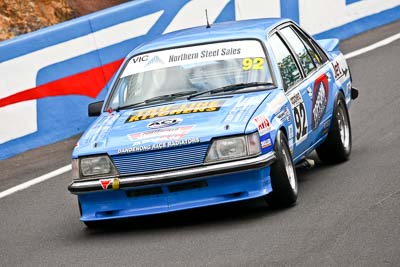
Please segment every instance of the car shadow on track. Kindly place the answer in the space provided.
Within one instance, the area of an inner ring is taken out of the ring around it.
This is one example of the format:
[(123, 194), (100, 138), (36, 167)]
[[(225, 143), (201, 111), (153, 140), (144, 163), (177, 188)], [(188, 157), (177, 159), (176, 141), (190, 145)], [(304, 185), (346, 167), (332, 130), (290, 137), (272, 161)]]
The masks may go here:
[(198, 208), (155, 215), (151, 215), (125, 219), (108, 221), (103, 227), (92, 229), (86, 229), (86, 233), (90, 235), (107, 234), (126, 232), (136, 232), (164, 230), (173, 230), (190, 227), (214, 227), (218, 225), (239, 224), (275, 214), (283, 211), (286, 209), (274, 209), (268, 206), (262, 198), (254, 199), (212, 206)]
[[(107, 222), (101, 227), (93, 229), (86, 228), (85, 233), (91, 236), (116, 234), (121, 233), (126, 233), (163, 231), (174, 230), (183, 228), (210, 227), (231, 225), (247, 223), (264, 218), (287, 212), (296, 207), (296, 205), (288, 208), (273, 208), (267, 205), (263, 198), (254, 199), (192, 209), (155, 215), (151, 215), (115, 220), (111, 220)], [(306, 183), (317, 174), (323, 173), (325, 168), (332, 168), (335, 166), (324, 165), (320, 163), (317, 156), (312, 154), (310, 157), (316, 161), (316, 165), (311, 169), (297, 169), (297, 173), (301, 195), (302, 183)]]

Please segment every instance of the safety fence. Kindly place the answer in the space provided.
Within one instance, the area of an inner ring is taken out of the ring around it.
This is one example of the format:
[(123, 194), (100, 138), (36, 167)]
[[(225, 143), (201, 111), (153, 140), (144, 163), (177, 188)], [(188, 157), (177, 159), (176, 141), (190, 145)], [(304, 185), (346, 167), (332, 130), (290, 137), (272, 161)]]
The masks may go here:
[(214, 23), (233, 20), (239, 20), (264, 17), (290, 17), (318, 38), (334, 37), (344, 39), (365, 31), (400, 19), (400, 0), (326, 0), (322, 1), (306, 0), (178, 0), (161, 1), (157, 0), (136, 0), (12, 39), (0, 43), (0, 159), (4, 159), (27, 150), (59, 141), (84, 131), (93, 120), (87, 117), (87, 105), (91, 102), (104, 98), (108, 88), (108, 83), (126, 55), (138, 45), (166, 33), (205, 24), (204, 10), (207, 9), (210, 22)]

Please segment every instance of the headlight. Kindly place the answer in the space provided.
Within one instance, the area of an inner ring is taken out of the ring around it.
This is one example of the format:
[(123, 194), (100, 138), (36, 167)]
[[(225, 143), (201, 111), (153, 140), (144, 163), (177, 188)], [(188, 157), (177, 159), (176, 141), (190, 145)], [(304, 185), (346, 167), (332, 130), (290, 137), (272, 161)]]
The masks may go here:
[(111, 161), (108, 156), (104, 155), (103, 156), (99, 156), (83, 158), (80, 159), (80, 173), (82, 177), (81, 178), (92, 176), (103, 175), (112, 175), (117, 174), (117, 170), (116, 169)]
[(257, 155), (261, 152), (259, 136), (257, 132), (250, 135), (234, 137), (220, 139), (214, 140), (207, 154), (205, 161), (206, 163), (218, 161), (228, 161), (233, 159), (240, 158)]

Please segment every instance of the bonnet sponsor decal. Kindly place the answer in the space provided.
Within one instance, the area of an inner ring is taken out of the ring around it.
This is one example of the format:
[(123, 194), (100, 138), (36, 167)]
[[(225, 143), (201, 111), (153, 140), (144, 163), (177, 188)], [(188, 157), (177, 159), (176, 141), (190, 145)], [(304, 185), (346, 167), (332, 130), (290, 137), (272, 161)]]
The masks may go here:
[(324, 74), (318, 78), (315, 83), (314, 88), (314, 92), (312, 106), (312, 129), (316, 129), (319, 125), (325, 112), (327, 106), (328, 100), (329, 89), (328, 88), (328, 83), (327, 78), (325, 74)]
[(128, 137), (131, 141), (135, 142), (143, 140), (147, 140), (155, 142), (173, 140), (178, 140), (182, 138), (190, 132), (194, 126), (180, 126), (182, 127), (167, 128), (157, 129), (148, 131), (129, 134)]
[(127, 123), (144, 120), (156, 118), (176, 115), (196, 113), (207, 112), (213, 112), (217, 111), (222, 107), (226, 100), (215, 100), (213, 101), (208, 101), (189, 103), (157, 107), (138, 111), (129, 116), (125, 123)]
[(233, 108), (232, 108), (227, 116), (224, 121), (226, 123), (235, 123), (243, 121), (249, 119), (245, 119), (252, 115), (254, 108), (258, 105), (260, 101), (259, 96), (255, 96), (249, 97), (240, 96), (239, 100), (237, 102)]
[(118, 119), (120, 115), (118, 114), (111, 114), (107, 116), (102, 116), (97, 119), (93, 126), (90, 127), (88, 131), (84, 134), (82, 138), (80, 139), (81, 145), (85, 145), (89, 143), (94, 143), (99, 141), (105, 138), (107, 135), (112, 129), (112, 127), (117, 119)]
[(156, 129), (168, 127), (181, 123), (184, 120), (181, 118), (171, 118), (167, 119), (164, 119), (158, 120), (151, 122), (146, 126), (151, 129)]
[(196, 137), (192, 137), (192, 138), (181, 139), (179, 140), (175, 140), (159, 143), (143, 145), (135, 146), (124, 148), (122, 148), (118, 149), (117, 153), (120, 154), (134, 153), (139, 152), (143, 152), (162, 149), (177, 147), (186, 145), (190, 145), (198, 143), (200, 143), (200, 138)]

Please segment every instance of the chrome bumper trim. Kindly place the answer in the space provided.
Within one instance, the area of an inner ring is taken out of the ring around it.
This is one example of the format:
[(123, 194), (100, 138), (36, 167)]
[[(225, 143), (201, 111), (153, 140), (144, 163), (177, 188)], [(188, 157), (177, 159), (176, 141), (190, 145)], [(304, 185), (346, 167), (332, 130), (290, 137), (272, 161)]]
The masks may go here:
[[(170, 182), (214, 176), (223, 174), (243, 171), (262, 168), (272, 164), (276, 160), (275, 153), (272, 151), (268, 153), (257, 157), (222, 163), (190, 168), (186, 169), (162, 172), (150, 174), (145, 174), (133, 176), (119, 177), (119, 188), (130, 188), (144, 185), (165, 183)], [(88, 181), (75, 180), (68, 186), (68, 190), (72, 193), (77, 194), (87, 192), (100, 191), (104, 191), (98, 179), (94, 180)], [(110, 188), (105, 190), (112, 190), (110, 185)]]

